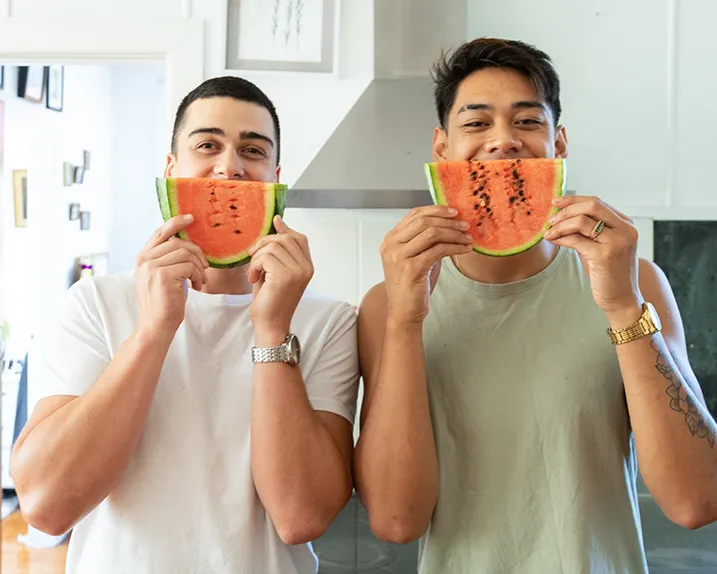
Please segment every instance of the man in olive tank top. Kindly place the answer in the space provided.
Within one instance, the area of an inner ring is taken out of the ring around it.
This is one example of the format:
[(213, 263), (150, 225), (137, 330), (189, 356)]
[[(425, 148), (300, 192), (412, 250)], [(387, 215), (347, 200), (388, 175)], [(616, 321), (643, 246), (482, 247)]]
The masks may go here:
[[(647, 571), (636, 490), (637, 462), (647, 487), (668, 519), (691, 530), (717, 520), (717, 429), (688, 360), (681, 316), (666, 276), (655, 264), (637, 257), (638, 232), (629, 217), (595, 197), (571, 196), (556, 200), (559, 211), (547, 236), (529, 251), (511, 257), (491, 258), (472, 251), (465, 224), (443, 206), (415, 208), (387, 234), (381, 248), (385, 281), (368, 291), (359, 310), (359, 345), (365, 388), (359, 440), (354, 455), (356, 489), (367, 508), (372, 531), (383, 540), (402, 543), (420, 539), (419, 569), (422, 574), (484, 572), (557, 573), (630, 573)], [(433, 161), (568, 157), (568, 138), (560, 121), (560, 83), (549, 56), (524, 42), (479, 38), (442, 57), (434, 69), (436, 107), (439, 124), (433, 136)]]

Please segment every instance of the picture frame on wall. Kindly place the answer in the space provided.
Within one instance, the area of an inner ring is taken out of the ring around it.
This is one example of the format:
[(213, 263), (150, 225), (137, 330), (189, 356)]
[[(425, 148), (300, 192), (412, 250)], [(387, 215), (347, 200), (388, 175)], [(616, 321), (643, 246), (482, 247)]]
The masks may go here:
[(15, 223), (15, 227), (28, 227), (28, 197), (27, 170), (13, 170), (13, 183), (14, 201)]
[(60, 112), (63, 110), (64, 94), (64, 66), (60, 65), (53, 65), (48, 66), (47, 79), (47, 88), (46, 107), (51, 110)]
[(80, 204), (78, 203), (73, 203), (69, 205), (69, 220), (72, 221), (76, 220), (80, 218)]
[(84, 231), (90, 229), (90, 212), (86, 211), (82, 211), (81, 213), (80, 211), (80, 229)]
[(335, 74), (335, 50), (338, 25), (339, 0), (227, 0), (226, 29), (226, 69), (324, 73)]
[(0, 66), (0, 90), (4, 89), (4, 66)]
[(44, 101), (46, 82), (46, 66), (22, 66), (18, 67), (18, 89), (17, 93), (18, 97), (35, 103), (41, 103)]
[(85, 170), (86, 169), (82, 166), (74, 166), (73, 182), (78, 184), (82, 184), (84, 180)]

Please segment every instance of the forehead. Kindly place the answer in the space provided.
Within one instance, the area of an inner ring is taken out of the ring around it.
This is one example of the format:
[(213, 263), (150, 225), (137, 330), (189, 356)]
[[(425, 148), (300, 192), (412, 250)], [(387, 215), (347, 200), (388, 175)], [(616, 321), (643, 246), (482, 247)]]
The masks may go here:
[(454, 115), (464, 104), (481, 103), (493, 105), (497, 107), (504, 103), (508, 105), (520, 101), (543, 101), (530, 80), (524, 75), (514, 70), (495, 68), (486, 68), (472, 74), (463, 80), (458, 88), (452, 112)]
[(185, 138), (193, 129), (204, 128), (219, 128), (229, 135), (236, 135), (242, 131), (254, 131), (276, 140), (272, 117), (267, 109), (257, 104), (238, 100), (231, 98), (221, 97), (223, 98), (207, 98), (196, 100), (188, 106), (182, 131)]

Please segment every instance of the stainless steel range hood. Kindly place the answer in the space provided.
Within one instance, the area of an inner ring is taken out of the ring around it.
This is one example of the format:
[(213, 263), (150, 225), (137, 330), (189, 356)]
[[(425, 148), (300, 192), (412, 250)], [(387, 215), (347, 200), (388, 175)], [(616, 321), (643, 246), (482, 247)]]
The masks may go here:
[(372, 4), (372, 30), (366, 30), (360, 37), (371, 39), (367, 45), (369, 59), (373, 62), (373, 79), (361, 96), (292, 187), (289, 206), (315, 208), (408, 208), (431, 203), (423, 163), (430, 162), (433, 133), (438, 122), (433, 102), (433, 85), (429, 70), (442, 50), (455, 47), (466, 39), (467, 0), (370, 0)]
[(408, 208), (431, 203), (423, 167), (424, 163), (431, 161), (431, 146), (433, 131), (437, 123), (432, 101), (432, 84), (430, 78), (412, 78), (408, 79), (374, 79), (291, 189), (289, 207), (322, 208)]

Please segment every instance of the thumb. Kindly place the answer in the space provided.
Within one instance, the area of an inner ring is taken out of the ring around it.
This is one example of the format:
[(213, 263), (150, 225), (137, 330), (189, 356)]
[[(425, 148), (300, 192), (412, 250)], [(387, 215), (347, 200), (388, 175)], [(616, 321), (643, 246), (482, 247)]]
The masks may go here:
[(274, 225), (278, 233), (287, 233), (290, 229), (283, 219), (279, 214), (274, 217)]

